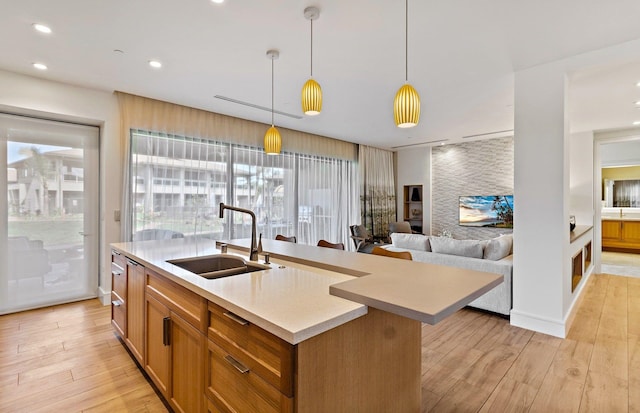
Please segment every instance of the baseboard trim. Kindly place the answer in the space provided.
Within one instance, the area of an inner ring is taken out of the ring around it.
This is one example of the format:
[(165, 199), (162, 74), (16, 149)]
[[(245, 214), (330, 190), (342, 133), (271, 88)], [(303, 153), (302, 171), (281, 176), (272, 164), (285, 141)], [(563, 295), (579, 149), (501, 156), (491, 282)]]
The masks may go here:
[(564, 321), (555, 319), (546, 318), (522, 312), (515, 310), (511, 311), (510, 321), (511, 325), (546, 334), (561, 338), (566, 338), (566, 325)]
[(102, 304), (106, 306), (111, 304), (111, 291), (105, 291), (102, 287), (98, 287), (98, 297), (102, 303)]

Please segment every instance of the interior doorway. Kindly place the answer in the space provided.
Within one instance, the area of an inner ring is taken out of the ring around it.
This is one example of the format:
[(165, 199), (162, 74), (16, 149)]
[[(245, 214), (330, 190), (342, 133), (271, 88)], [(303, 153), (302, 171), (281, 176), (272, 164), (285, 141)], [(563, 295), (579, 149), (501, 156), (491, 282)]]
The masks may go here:
[[(601, 219), (602, 249), (600, 259), (600, 272), (610, 274), (635, 277), (640, 277), (640, 242), (635, 246), (634, 228), (640, 228), (640, 136), (626, 136), (621, 138), (607, 139), (598, 141), (599, 151), (598, 179), (596, 183), (599, 190), (601, 202), (600, 215)], [(625, 248), (627, 241), (629, 249)]]
[(98, 247), (99, 129), (95, 127), (0, 113), (0, 184), (8, 202), (0, 202), (0, 314), (56, 304), (97, 296), (98, 278)]

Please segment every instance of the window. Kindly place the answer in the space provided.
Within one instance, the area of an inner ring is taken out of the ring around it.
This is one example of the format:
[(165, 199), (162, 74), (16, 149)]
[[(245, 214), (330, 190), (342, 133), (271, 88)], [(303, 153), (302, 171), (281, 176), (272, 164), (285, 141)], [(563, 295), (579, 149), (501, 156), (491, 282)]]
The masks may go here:
[(301, 243), (315, 244), (321, 238), (337, 242), (348, 242), (348, 224), (359, 221), (358, 194), (345, 195), (343, 192), (357, 189), (355, 163), (351, 161), (286, 153), (275, 157), (265, 155), (262, 149), (207, 140), (139, 131), (132, 131), (130, 169), (132, 235), (144, 229), (159, 228), (173, 230), (185, 236), (203, 236), (215, 239), (250, 237), (251, 221), (249, 215), (228, 211), (223, 220), (218, 217), (219, 203), (222, 202), (252, 210), (257, 216), (257, 230), (265, 238), (273, 239), (277, 234), (296, 235)]

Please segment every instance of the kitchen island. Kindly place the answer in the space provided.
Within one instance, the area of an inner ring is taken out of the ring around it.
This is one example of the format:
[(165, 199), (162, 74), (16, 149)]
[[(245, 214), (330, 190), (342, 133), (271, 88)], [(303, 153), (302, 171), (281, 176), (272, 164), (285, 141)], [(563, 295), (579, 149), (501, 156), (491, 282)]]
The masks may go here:
[[(501, 282), (498, 275), (264, 239), (263, 250), (271, 255), (270, 269), (215, 279), (207, 279), (172, 264), (168, 260), (221, 254), (215, 241), (203, 239), (175, 239), (171, 240), (113, 244), (114, 277), (113, 308), (114, 326), (140, 364), (175, 410), (223, 412), (242, 411), (336, 412), (341, 411), (420, 411), (421, 322), (436, 323)], [(229, 240), (228, 255), (247, 256), (248, 240)]]

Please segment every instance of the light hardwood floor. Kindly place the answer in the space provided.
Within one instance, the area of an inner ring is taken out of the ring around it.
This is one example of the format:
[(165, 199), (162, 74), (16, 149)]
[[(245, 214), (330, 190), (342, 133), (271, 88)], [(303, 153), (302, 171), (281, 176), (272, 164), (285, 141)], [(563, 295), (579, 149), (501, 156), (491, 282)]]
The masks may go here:
[(76, 412), (167, 412), (163, 404), (115, 335), (110, 323), (110, 307), (102, 306), (98, 299), (8, 315), (0, 316), (0, 412), (6, 413), (23, 412), (71, 413)]
[[(436, 326), (423, 325), (423, 412), (640, 412), (640, 279), (606, 275), (595, 275), (590, 278), (570, 333), (564, 340), (510, 326), (507, 320), (491, 315), (463, 309)], [(109, 323), (110, 311), (96, 300), (87, 301), (0, 317), (0, 412), (166, 412), (166, 409), (115, 336)]]

